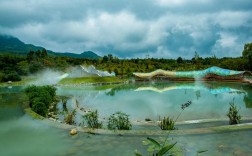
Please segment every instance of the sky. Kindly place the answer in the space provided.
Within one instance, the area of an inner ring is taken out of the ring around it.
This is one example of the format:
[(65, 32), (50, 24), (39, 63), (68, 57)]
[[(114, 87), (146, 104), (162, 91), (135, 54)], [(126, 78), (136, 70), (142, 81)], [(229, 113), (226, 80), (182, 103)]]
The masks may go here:
[(26, 43), (37, 45), (56, 52), (68, 52), (79, 53), (90, 50), (102, 56), (110, 53), (121, 58), (143, 58), (147, 56), (157, 58), (176, 58), (180, 56), (183, 58), (193, 58), (196, 50), (201, 57), (236, 57), (241, 56), (244, 44), (252, 41), (252, 0), (0, 0), (0, 34), (11, 35), (16, 37)]

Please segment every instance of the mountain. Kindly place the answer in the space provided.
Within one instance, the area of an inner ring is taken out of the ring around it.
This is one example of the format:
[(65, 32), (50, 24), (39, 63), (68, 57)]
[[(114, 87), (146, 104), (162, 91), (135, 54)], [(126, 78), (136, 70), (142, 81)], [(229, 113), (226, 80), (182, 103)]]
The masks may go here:
[(101, 57), (95, 53), (91, 51), (86, 51), (80, 54), (70, 53), (56, 53), (57, 56), (63, 56), (75, 58), (84, 58), (97, 59)]
[(44, 47), (35, 46), (31, 44), (25, 44), (25, 43), (21, 41), (17, 38), (11, 36), (5, 35), (0, 35), (0, 50), (1, 52), (16, 53), (21, 54), (25, 54), (32, 50), (35, 51), (44, 49), (42, 48)]
[[(29, 51), (35, 51), (45, 49), (44, 47), (37, 46), (30, 44), (26, 44), (15, 37), (7, 35), (0, 35), (0, 53), (7, 53), (24, 54), (26, 55)], [(96, 59), (100, 58), (100, 56), (91, 51), (86, 51), (80, 54), (73, 53), (67, 52), (65, 53), (55, 52), (48, 50), (47, 50), (48, 54), (52, 56), (62, 56), (76, 58), (85, 58)]]

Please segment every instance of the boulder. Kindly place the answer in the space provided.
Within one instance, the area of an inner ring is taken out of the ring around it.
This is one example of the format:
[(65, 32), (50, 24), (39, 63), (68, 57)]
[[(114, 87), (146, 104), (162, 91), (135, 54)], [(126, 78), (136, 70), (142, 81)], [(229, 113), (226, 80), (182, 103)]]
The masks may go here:
[(77, 130), (76, 129), (72, 129), (70, 132), (70, 135), (76, 135), (77, 134)]

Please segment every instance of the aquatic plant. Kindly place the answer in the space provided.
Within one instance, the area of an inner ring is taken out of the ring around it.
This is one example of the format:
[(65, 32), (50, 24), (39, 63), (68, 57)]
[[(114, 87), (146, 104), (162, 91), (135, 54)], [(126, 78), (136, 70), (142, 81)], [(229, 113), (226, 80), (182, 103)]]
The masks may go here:
[[(171, 136), (169, 136), (172, 129), (168, 129), (169, 131), (167, 137), (163, 140), (165, 141), (158, 141), (152, 138), (148, 137), (147, 138), (148, 143), (145, 145), (149, 145), (148, 146), (147, 152), (151, 154), (150, 155), (156, 156), (171, 155), (175, 155), (175, 151), (172, 151), (172, 150), (177, 143), (177, 142), (168, 141), (170, 137)], [(182, 113), (185, 109), (185, 108), (189, 107), (192, 103), (193, 102), (189, 101), (184, 104), (181, 105), (181, 111), (175, 120), (169, 121), (172, 119), (168, 118), (170, 117), (164, 118), (166, 123), (167, 119), (169, 123), (173, 123), (173, 129), (176, 122)], [(137, 151), (135, 151), (135, 156), (142, 156), (142, 154)], [(196, 154), (206, 152), (206, 150), (202, 150), (198, 152)]]
[(108, 129), (113, 130), (130, 130), (132, 127), (132, 125), (129, 120), (129, 115), (126, 114), (122, 112), (117, 112), (113, 114), (109, 117), (108, 121), (109, 119), (108, 124)]
[(99, 122), (98, 119), (98, 111), (96, 110), (91, 112), (90, 112), (82, 116), (84, 120), (87, 123), (88, 127), (93, 128), (102, 128), (102, 122)]
[(159, 116), (160, 123), (158, 125), (161, 129), (162, 130), (174, 130), (175, 128), (175, 121), (171, 118), (168, 116), (169, 117), (165, 117), (161, 120)]
[(73, 112), (67, 112), (67, 114), (65, 116), (64, 120), (66, 124), (70, 124), (71, 125), (75, 124), (75, 120), (74, 119), (76, 114), (76, 110), (71, 111)]
[(239, 109), (238, 111), (237, 107), (234, 102), (234, 98), (232, 102), (230, 102), (229, 112), (228, 110), (227, 116), (229, 117), (229, 124), (231, 125), (240, 123), (241, 119), (241, 115), (239, 115)]

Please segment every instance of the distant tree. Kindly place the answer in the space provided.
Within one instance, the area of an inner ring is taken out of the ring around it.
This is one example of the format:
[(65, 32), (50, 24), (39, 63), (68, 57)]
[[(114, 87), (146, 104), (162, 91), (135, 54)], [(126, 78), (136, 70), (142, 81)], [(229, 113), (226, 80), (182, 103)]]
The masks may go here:
[(33, 51), (31, 51), (27, 53), (27, 58), (28, 62), (32, 61), (34, 58), (34, 56), (35, 52)]
[(243, 57), (247, 59), (248, 65), (248, 70), (250, 70), (251, 72), (252, 68), (252, 43), (248, 43), (244, 45), (244, 49), (242, 53)]
[(41, 51), (39, 50), (37, 50), (35, 54), (37, 59), (40, 58), (41, 58)]
[(43, 69), (43, 65), (39, 62), (36, 62), (34, 61), (30, 63), (29, 68), (30, 73), (35, 73)]
[(103, 58), (103, 62), (107, 63), (109, 59), (108, 60), (108, 56), (105, 55)]
[(118, 69), (116, 67), (114, 70), (116, 77), (118, 74)]
[(177, 58), (177, 63), (180, 63), (178, 64), (183, 63), (183, 59), (180, 57)]
[(3, 82), (12, 81), (20, 81), (21, 79), (21, 78), (15, 71), (11, 71), (7, 73), (6, 72), (3, 78), (2, 79)]
[(41, 58), (46, 58), (47, 57), (47, 53), (46, 49), (43, 49), (41, 53)]
[(17, 64), (17, 68), (16, 66), (17, 69), (16, 70), (18, 74), (23, 75), (27, 75), (29, 72), (29, 65), (27, 61), (22, 61), (18, 63)]
[(112, 54), (108, 54), (108, 60), (111, 61), (113, 60), (113, 55)]
[(195, 55), (194, 56), (195, 60), (199, 59), (199, 55), (197, 51), (195, 51)]

